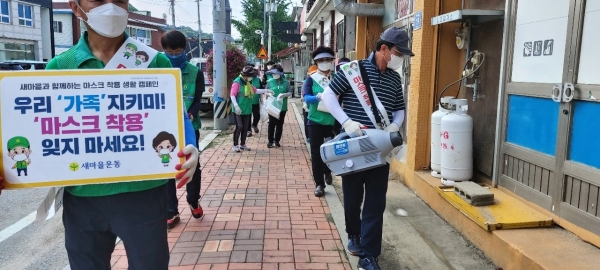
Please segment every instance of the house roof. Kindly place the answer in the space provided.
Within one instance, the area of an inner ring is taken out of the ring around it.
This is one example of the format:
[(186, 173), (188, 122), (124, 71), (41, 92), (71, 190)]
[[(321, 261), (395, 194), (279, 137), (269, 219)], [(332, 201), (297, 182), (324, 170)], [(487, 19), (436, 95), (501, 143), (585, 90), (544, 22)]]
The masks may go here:
[[(129, 21), (132, 21), (140, 23), (145, 23), (156, 26), (162, 26), (166, 25), (166, 21), (165, 19), (148, 16), (136, 13), (135, 13), (131, 11), (129, 13)], [(54, 10), (69, 10), (71, 9), (68, 3), (69, 2), (53, 2), (52, 5)]]
[(300, 49), (300, 47), (290, 46), (273, 54), (273, 56), (274, 56), (279, 58), (284, 57), (295, 52), (299, 51)]

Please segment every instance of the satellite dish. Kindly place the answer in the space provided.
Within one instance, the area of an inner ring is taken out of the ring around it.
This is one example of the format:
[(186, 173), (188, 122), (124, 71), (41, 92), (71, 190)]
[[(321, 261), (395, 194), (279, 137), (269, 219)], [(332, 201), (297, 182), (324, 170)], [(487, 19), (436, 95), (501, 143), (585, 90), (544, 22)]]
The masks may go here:
[(162, 14), (163, 19), (167, 20), (165, 19), (167, 19), (167, 14), (165, 13)]

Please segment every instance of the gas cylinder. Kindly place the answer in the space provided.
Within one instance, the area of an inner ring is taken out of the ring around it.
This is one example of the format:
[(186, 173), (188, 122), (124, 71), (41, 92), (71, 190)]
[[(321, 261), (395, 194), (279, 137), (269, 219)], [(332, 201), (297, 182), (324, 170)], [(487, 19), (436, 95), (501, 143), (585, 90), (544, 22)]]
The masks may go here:
[(441, 146), (440, 148), (441, 142), (440, 140), (441, 136), (441, 121), (442, 117), (452, 112), (452, 110), (443, 108), (445, 107), (450, 108), (449, 101), (455, 98), (452, 96), (449, 96), (441, 98), (441, 102), (444, 106), (439, 106), (439, 109), (432, 114), (431, 117), (431, 175), (437, 178), (441, 178)]
[(467, 181), (471, 179), (473, 175), (473, 151), (472, 144), (473, 122), (472, 117), (467, 114), (468, 108), (468, 101), (465, 99), (454, 99), (449, 102), (454, 105), (455, 111), (443, 117), (441, 121), (441, 166), (442, 184), (449, 186), (453, 186), (455, 181)]

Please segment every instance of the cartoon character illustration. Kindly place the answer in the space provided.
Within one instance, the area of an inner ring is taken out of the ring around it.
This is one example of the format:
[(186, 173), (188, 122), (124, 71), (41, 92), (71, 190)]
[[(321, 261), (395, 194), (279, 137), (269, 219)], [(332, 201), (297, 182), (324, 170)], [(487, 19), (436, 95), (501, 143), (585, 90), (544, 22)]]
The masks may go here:
[(24, 172), (24, 175), (27, 176), (27, 168), (31, 161), (29, 157), (31, 153), (30, 144), (27, 138), (21, 136), (17, 136), (10, 139), (7, 144), (8, 154), (12, 159), (16, 161), (16, 162), (12, 169), (17, 169), (18, 176), (21, 176), (21, 172)]
[(126, 57), (128, 60), (131, 56), (136, 55), (137, 49), (138, 49), (136, 45), (132, 43), (128, 43), (125, 48), (124, 57)]
[(350, 66), (353, 70), (358, 71), (358, 63), (356, 62), (352, 62), (351, 61)]
[(347, 73), (349, 76), (352, 75), (352, 72), (349, 64), (346, 64), (342, 66), (342, 70), (346, 72), (347, 72)]
[(149, 57), (147, 53), (143, 51), (138, 51), (135, 53), (136, 57), (135, 65), (138, 66), (143, 63), (147, 62)]
[(166, 168), (168, 166), (171, 159), (170, 153), (173, 152), (177, 145), (177, 143), (174, 135), (164, 131), (162, 131), (154, 138), (152, 144), (158, 155), (160, 157), (163, 164)]

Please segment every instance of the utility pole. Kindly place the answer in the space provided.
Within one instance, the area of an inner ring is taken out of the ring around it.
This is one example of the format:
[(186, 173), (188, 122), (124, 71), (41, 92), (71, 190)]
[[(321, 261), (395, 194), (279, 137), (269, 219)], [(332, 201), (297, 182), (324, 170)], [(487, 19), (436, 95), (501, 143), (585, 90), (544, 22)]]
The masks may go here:
[(268, 10), (269, 14), (269, 22), (268, 41), (268, 59), (271, 60), (272, 51), (271, 50), (272, 32), (272, 14), (273, 4), (275, 3), (271, 2), (274, 0), (269, 0)]
[(213, 98), (214, 102), (214, 108), (213, 112), (214, 118), (214, 129), (219, 130), (224, 130), (228, 129), (228, 125), (227, 116), (229, 115), (228, 106), (229, 95), (227, 89), (226, 56), (226, 47), (225, 43), (226, 33), (226, 23), (225, 0), (213, 0), (213, 84), (215, 91)]
[(176, 28), (175, 23), (175, 0), (170, 0), (171, 6), (172, 22), (173, 27)]
[(199, 54), (199, 58), (202, 58), (203, 56), (203, 49), (201, 45), (201, 35), (202, 31), (201, 26), (200, 7), (200, 1), (202, 0), (197, 0), (197, 4), (198, 20), (198, 44)]
[(264, 36), (267, 34), (266, 29), (267, 18), (266, 17), (267, 11), (266, 0), (262, 0), (263, 6), (263, 26), (261, 40), (262, 43), (260, 44), (264, 46)]

